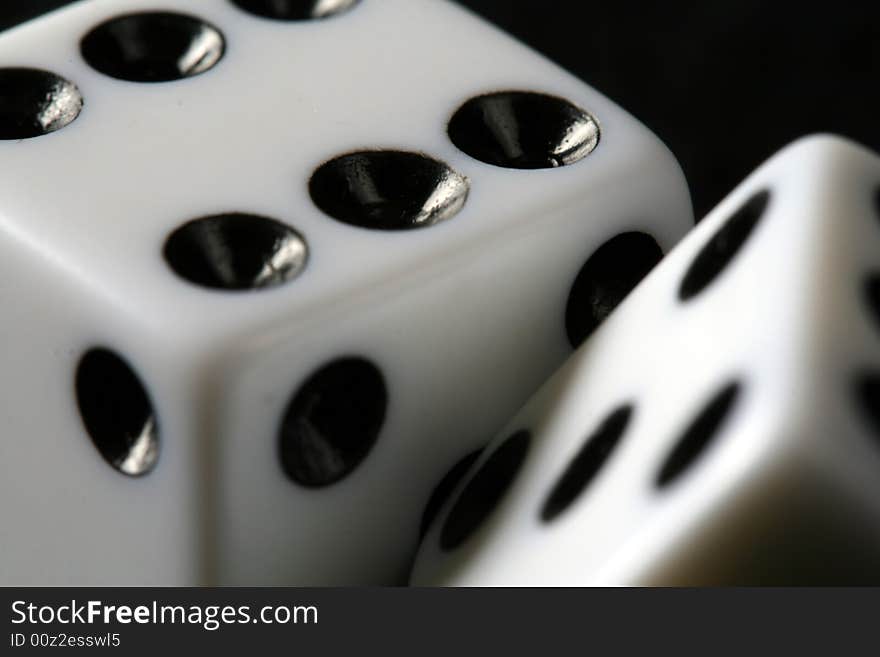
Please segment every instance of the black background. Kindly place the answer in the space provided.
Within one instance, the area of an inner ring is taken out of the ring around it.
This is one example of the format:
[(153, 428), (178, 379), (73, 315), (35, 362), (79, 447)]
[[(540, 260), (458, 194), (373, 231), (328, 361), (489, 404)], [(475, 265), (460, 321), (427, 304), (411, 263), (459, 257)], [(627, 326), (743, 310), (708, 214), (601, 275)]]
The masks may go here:
[[(603, 4), (580, 0), (459, 0), (466, 5), (550, 57), (622, 105), (656, 132), (678, 157), (690, 183), (697, 215), (704, 215), (749, 172), (780, 147), (802, 135), (819, 131), (839, 132), (875, 148), (880, 147), (880, 122), (877, 90), (880, 64), (880, 4), (868, 2), (843, 1), (811, 10), (809, 4), (744, 0), (637, 2), (621, 0)], [(65, 0), (0, 0), (0, 29), (69, 2)], [(439, 30), (438, 38), (455, 38)]]

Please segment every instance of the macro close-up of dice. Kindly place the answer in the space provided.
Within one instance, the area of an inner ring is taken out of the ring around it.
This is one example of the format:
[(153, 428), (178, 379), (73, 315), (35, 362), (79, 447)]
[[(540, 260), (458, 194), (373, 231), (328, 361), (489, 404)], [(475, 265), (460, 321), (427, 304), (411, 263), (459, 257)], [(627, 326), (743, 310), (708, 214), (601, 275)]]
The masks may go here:
[(599, 7), (582, 3), (419, 0), (44, 0), (9, 3), (0, 10), (0, 577), (2, 587), (634, 587), (871, 586), (880, 582), (880, 162), (874, 74), (880, 67), (879, 11), (854, 8), (845, 16), (795, 15), (749, 2)]

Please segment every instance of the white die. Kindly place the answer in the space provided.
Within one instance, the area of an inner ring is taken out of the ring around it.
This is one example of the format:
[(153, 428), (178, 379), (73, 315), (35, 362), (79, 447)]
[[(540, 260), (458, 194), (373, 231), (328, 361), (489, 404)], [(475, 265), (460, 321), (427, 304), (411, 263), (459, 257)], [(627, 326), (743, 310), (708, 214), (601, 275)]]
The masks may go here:
[(864, 583), (880, 581), (880, 278), (880, 158), (857, 145), (832, 136), (814, 136), (795, 143), (764, 164), (699, 224), (522, 410), (470, 471), (424, 542), (413, 576), (414, 582), (471, 585), (603, 585), (809, 583)]
[[(13, 29), (0, 37), (0, 93), (20, 100), (0, 131), (0, 301), (6, 310), (0, 326), (0, 389), (4, 471), (0, 509), (7, 538), (0, 560), (0, 582), (51, 584), (351, 584), (399, 582), (415, 548), (420, 512), (434, 482), (453, 460), (485, 441), (569, 353), (565, 315), (573, 282), (594, 253), (619, 234), (645, 234), (658, 253), (671, 247), (693, 222), (681, 169), (664, 146), (643, 126), (582, 82), (450, 3), (427, 0), (349, 0), (320, 6), (341, 11), (312, 20), (275, 20), (252, 12), (285, 3), (203, 0), (185, 3), (93, 0)], [(633, 257), (622, 268), (647, 266)]]

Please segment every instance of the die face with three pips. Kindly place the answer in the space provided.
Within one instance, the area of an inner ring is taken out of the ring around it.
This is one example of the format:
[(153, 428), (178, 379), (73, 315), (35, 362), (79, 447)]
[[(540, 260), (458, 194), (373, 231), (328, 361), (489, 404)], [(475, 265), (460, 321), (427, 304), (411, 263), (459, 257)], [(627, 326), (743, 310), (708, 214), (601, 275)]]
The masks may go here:
[(713, 211), (652, 272), (493, 441), (467, 473), (427, 533), (415, 567), (413, 581), (420, 584), (519, 585), (866, 583), (880, 580), (880, 387), (878, 383), (878, 254), (880, 250), (880, 158), (851, 142), (828, 135), (799, 140), (763, 165)]
[(15, 28), (0, 37), (0, 95), (18, 100), (0, 113), (0, 253), (4, 275), (0, 298), (8, 309), (0, 328), (5, 463), (3, 516), (12, 536), (0, 564), (3, 583), (164, 584), (354, 584), (400, 582), (418, 538), (422, 510), (435, 483), (451, 464), (485, 442), (693, 224), (682, 172), (664, 146), (640, 124), (588, 86), (450, 3), (421, 0), (345, 0), (317, 3), (200, 0), (175, 9), (148, 1), (94, 0)]

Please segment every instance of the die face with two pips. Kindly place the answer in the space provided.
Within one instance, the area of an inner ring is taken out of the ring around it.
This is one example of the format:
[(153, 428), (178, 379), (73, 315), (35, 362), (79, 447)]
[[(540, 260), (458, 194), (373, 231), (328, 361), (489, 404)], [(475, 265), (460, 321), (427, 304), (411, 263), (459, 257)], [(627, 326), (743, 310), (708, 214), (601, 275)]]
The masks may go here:
[(877, 378), (877, 300), (874, 285), (880, 239), (880, 158), (845, 140), (818, 135), (794, 143), (755, 172), (680, 243), (507, 426), (466, 475), (427, 534), (415, 566), (413, 581), (422, 584), (506, 585), (864, 583), (880, 580), (880, 432)]
[[(586, 85), (449, 3), (406, 0), (288, 3), (210, 0), (188, 3), (185, 13), (150, 1), (95, 0), (17, 28), (0, 37), (0, 91), (21, 100), (0, 126), (0, 249), (4, 254), (3, 304), (18, 309), (1, 328), (9, 350), (0, 357), (5, 404), (7, 449), (21, 461), (3, 485), (24, 495), (9, 517), (16, 540), (0, 565), (3, 580), (96, 583), (380, 583), (398, 580), (417, 540), (420, 514), (433, 484), (453, 461), (482, 444), (692, 224), (686, 187), (672, 155), (645, 128)], [(65, 546), (53, 544), (51, 525), (61, 518), (70, 525)]]

